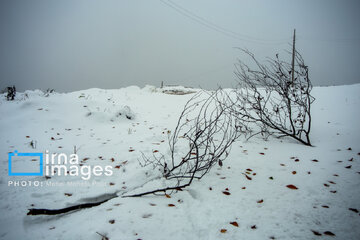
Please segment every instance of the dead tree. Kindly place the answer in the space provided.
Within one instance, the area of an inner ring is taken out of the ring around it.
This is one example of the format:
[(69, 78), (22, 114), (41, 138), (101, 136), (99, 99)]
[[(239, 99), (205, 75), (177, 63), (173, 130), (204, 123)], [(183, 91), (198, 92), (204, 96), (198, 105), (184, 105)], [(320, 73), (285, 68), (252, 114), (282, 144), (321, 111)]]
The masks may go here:
[(249, 50), (240, 49), (255, 63), (255, 69), (252, 69), (242, 61), (237, 62), (235, 73), (238, 79), (239, 86), (233, 93), (228, 95), (228, 100), (233, 107), (233, 113), (239, 123), (250, 138), (259, 134), (266, 138), (272, 135), (279, 138), (286, 137), (290, 137), (308, 146), (311, 146), (310, 136), (311, 124), (311, 105), (315, 99), (311, 94), (312, 86), (309, 76), (309, 70), (300, 54), (295, 51), (294, 74), (294, 78), (292, 78), (292, 68), (291, 64), (281, 60), (277, 53), (275, 59), (268, 59), (267, 64), (261, 64)]
[(156, 154), (151, 158), (144, 157), (144, 164), (150, 164), (161, 169), (164, 178), (167, 180), (168, 186), (166, 187), (131, 195), (126, 195), (122, 197), (137, 197), (152, 194), (160, 193), (164, 194), (180, 190), (190, 185), (194, 179), (200, 179), (207, 173), (217, 164), (221, 166), (223, 161), (228, 155), (230, 151), (232, 143), (238, 138), (240, 132), (235, 124), (235, 120), (230, 113), (230, 108), (225, 104), (221, 104), (222, 100), (227, 100), (226, 96), (222, 90), (218, 90), (204, 97), (205, 93), (201, 92), (194, 95), (186, 104), (179, 118), (176, 126), (173, 132), (169, 137), (169, 146), (170, 154), (166, 155)]

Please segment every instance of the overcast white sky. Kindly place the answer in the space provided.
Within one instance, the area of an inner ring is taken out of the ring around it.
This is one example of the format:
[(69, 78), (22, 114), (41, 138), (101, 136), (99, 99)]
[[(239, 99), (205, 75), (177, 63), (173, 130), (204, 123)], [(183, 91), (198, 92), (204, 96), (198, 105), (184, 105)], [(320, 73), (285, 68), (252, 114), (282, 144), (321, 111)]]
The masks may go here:
[(59, 91), (72, 91), (94, 87), (103, 88), (118, 88), (131, 85), (143, 86), (147, 84), (159, 86), (162, 80), (166, 84), (178, 84), (209, 89), (217, 86), (230, 87), (235, 81), (233, 64), (244, 56), (233, 47), (246, 48), (253, 52), (261, 59), (279, 52), (285, 59), (291, 59), (283, 50), (291, 50), (292, 34), (294, 27), (297, 32), (296, 46), (310, 68), (310, 75), (314, 85), (335, 85), (356, 83), (360, 82), (360, 13), (360, 1), (354, 0), (247, 0), (63, 0), (59, 1), (39, 0), (0, 0), (0, 88), (15, 84), (19, 90), (53, 88)]

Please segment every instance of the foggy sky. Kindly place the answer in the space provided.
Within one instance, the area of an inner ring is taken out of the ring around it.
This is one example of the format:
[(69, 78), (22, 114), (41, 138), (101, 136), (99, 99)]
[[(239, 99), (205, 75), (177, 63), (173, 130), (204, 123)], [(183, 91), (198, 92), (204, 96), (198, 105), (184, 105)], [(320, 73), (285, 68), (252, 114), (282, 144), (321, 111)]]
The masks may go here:
[(310, 69), (310, 76), (314, 85), (340, 85), (360, 82), (360, 13), (360, 2), (355, 0), (301, 0), (296, 1), (282, 0), (171, 0), (66, 0), (56, 1), (44, 0), (0, 0), (0, 88), (16, 84), (18, 90), (54, 88), (56, 91), (65, 92), (95, 87), (102, 88), (117, 88), (133, 85), (143, 86), (147, 84), (159, 86), (161, 82), (210, 89), (217, 86), (230, 87), (235, 84), (234, 65), (238, 58), (242, 59), (242, 53), (233, 47), (246, 48), (254, 53), (260, 59), (280, 53), (280, 57), (291, 60), (284, 50), (291, 50), (292, 32), (295, 27), (297, 34), (296, 46)]

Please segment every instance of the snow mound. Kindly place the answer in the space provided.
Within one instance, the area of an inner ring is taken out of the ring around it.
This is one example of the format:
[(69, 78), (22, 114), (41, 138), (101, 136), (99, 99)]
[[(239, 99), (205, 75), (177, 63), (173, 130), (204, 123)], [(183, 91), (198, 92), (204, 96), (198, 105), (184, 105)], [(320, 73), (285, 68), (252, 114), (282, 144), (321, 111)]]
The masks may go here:
[(109, 108), (101, 109), (98, 106), (94, 111), (88, 110), (90, 111), (84, 115), (97, 122), (101, 123), (108, 122), (116, 122), (124, 120), (131, 120), (135, 119), (135, 114), (131, 109), (129, 106), (122, 106), (124, 107), (113, 109)]

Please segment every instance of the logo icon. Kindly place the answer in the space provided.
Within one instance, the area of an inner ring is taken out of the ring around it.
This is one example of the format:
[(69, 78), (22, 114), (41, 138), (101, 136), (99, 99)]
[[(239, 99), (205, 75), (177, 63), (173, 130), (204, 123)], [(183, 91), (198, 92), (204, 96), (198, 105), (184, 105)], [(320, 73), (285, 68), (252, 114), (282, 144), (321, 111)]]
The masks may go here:
[(21, 153), (16, 150), (12, 153), (8, 153), (8, 175), (11, 176), (42, 176), (43, 174), (43, 153)]

